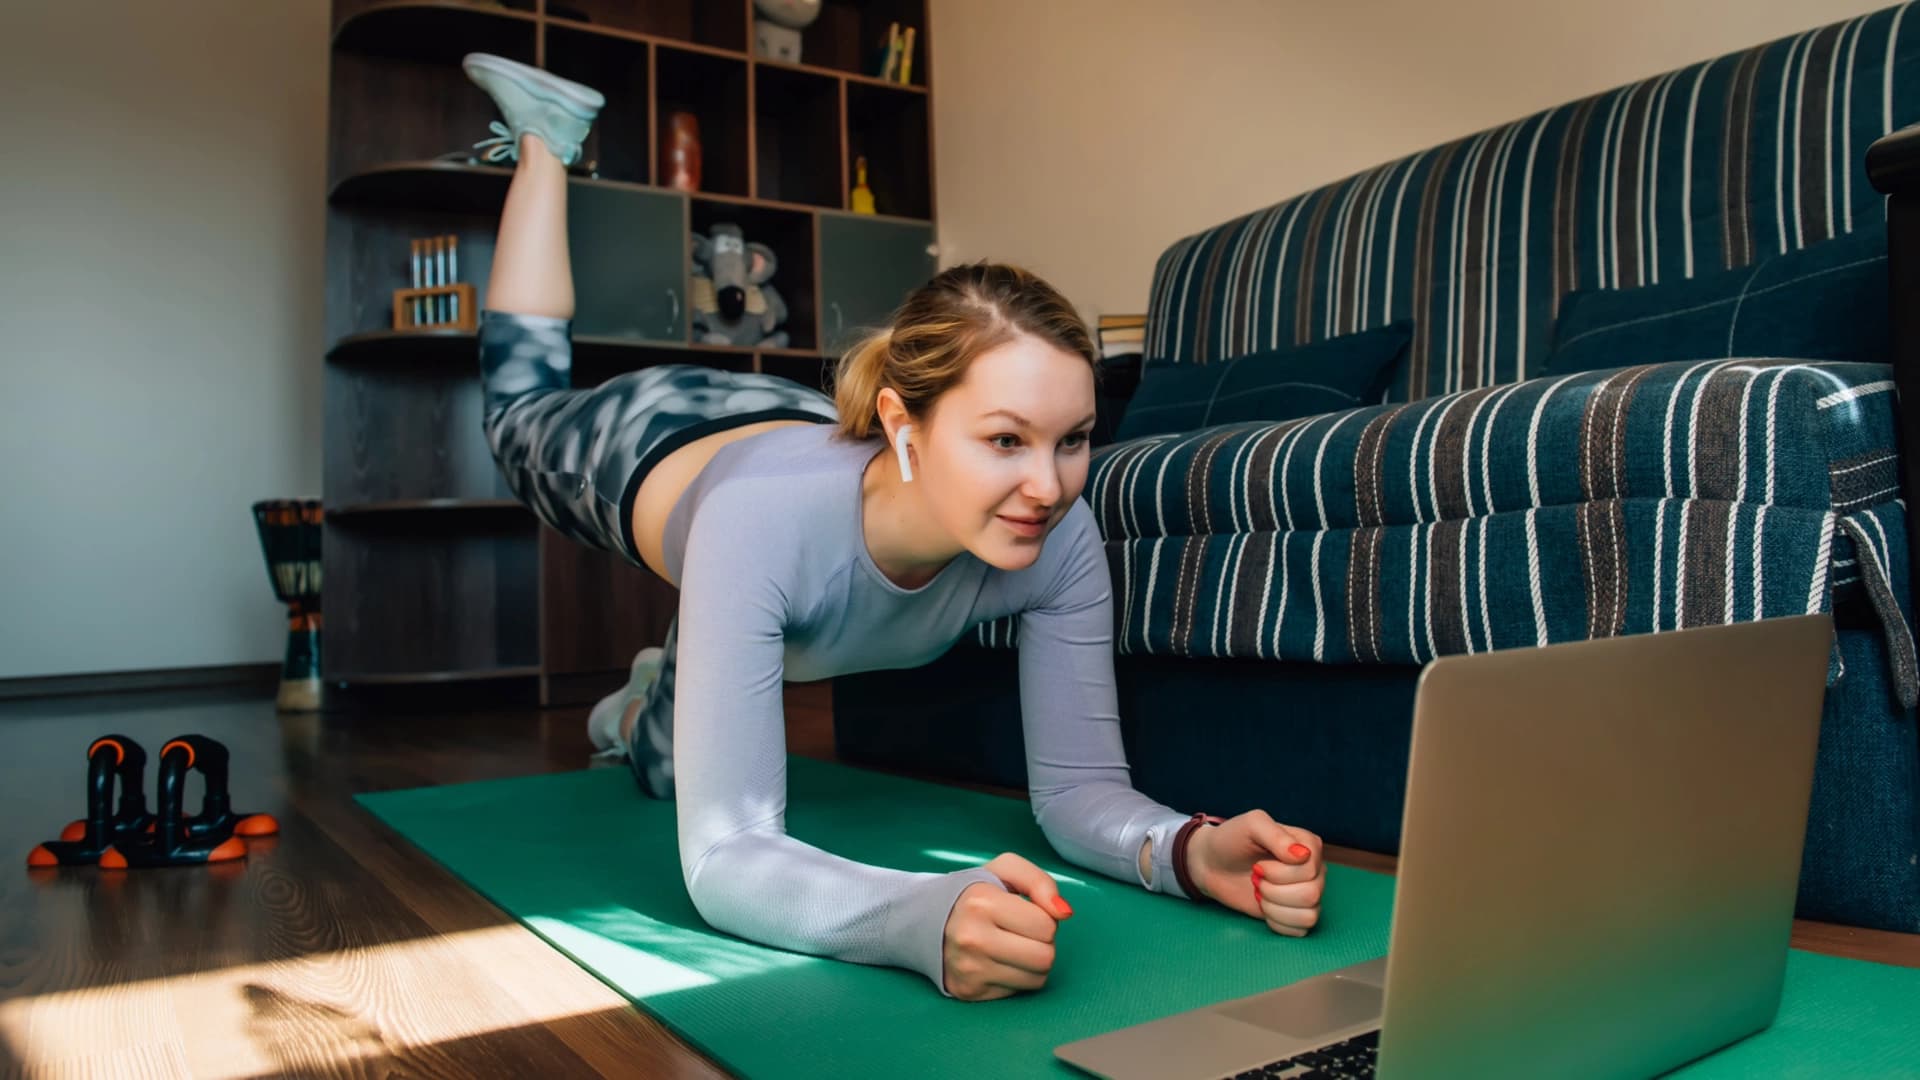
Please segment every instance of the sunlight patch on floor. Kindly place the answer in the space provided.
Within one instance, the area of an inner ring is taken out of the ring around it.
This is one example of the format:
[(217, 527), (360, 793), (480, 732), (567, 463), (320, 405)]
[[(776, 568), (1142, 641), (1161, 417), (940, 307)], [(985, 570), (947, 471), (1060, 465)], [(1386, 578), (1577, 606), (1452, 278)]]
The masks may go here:
[(0, 1034), (25, 1073), (115, 1074), (140, 1062), (162, 1064), (159, 1072), (221, 1078), (333, 1070), (341, 1063), (592, 1013), (627, 1004), (586, 973), (554, 975), (536, 961), (548, 948), (515, 923), (493, 927), (155, 979), (114, 981), (88, 988), (25, 996), (0, 1003)]

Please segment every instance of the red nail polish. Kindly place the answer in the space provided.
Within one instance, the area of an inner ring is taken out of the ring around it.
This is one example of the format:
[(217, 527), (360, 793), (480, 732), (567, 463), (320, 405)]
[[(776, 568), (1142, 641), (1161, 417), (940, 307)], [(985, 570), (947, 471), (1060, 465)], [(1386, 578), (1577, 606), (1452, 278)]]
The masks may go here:
[(1257, 882), (1263, 880), (1264, 876), (1263, 870), (1256, 864), (1252, 870), (1252, 877)]
[(1296, 843), (1288, 848), (1290, 856), (1300, 859), (1307, 859), (1311, 854), (1311, 850), (1303, 845)]
[(1063, 917), (1071, 917), (1074, 911), (1064, 898), (1056, 896), (1053, 901), (1053, 905), (1056, 911)]

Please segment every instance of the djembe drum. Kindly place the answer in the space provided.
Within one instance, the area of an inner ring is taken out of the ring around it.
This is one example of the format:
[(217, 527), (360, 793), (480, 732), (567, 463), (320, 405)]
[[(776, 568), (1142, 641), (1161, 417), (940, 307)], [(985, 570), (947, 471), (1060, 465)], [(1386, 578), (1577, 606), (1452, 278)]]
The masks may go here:
[(278, 598), (289, 606), (289, 632), (276, 704), (283, 711), (312, 711), (322, 707), (321, 660), (321, 552), (323, 511), (320, 499), (282, 499), (256, 502), (252, 508), (271, 582)]

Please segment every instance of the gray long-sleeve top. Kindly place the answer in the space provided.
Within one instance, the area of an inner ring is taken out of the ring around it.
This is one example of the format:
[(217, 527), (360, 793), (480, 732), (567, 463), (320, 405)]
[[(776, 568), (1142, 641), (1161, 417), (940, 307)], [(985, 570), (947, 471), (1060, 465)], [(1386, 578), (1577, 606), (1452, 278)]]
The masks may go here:
[[(1091, 509), (1078, 499), (1046, 538), (1037, 562), (1022, 571), (1003, 571), (963, 552), (918, 590), (902, 589), (882, 575), (863, 542), (862, 469), (885, 444), (844, 440), (825, 424), (775, 429), (723, 448), (695, 479), (669, 516), (663, 545), (669, 575), (681, 588), (673, 731), (678, 835), (684, 880), (695, 908), (716, 929), (791, 951), (919, 971), (945, 995), (942, 946), (945, 923), (962, 890), (975, 882), (1001, 883), (982, 867), (941, 874), (898, 871), (843, 859), (787, 836), (783, 680), (808, 681), (865, 670), (916, 667), (932, 661), (979, 623), (1018, 612), (1020, 693), (1032, 810), (1045, 836), (1065, 860), (1158, 892), (1184, 897), (1171, 869), (1171, 839), (1187, 817), (1133, 790), (1120, 736), (1113, 671), (1111, 578)], [(1141, 879), (1138, 853), (1151, 836), (1151, 880)]]

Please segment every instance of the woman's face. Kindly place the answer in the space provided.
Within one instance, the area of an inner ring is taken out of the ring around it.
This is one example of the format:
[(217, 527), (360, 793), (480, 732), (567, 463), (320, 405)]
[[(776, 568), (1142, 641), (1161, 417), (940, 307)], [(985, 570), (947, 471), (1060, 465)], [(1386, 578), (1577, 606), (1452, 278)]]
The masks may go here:
[(1095, 418), (1094, 376), (1086, 359), (1023, 334), (974, 358), (962, 380), (933, 403), (926, 430), (915, 433), (915, 472), (938, 523), (963, 547), (993, 567), (1020, 570), (1036, 561), (1045, 538), (1086, 486), (1090, 455), (1088, 437)]

